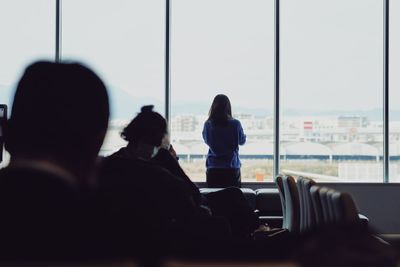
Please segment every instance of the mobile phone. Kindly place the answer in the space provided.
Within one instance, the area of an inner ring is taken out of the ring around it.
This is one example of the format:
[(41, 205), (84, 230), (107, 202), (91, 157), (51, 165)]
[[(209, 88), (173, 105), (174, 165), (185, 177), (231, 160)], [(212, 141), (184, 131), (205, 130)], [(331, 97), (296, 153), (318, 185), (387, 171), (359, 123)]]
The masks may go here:
[(3, 104), (0, 104), (0, 161), (1, 163), (3, 159), (4, 143), (4, 131), (5, 123), (7, 119), (7, 105)]

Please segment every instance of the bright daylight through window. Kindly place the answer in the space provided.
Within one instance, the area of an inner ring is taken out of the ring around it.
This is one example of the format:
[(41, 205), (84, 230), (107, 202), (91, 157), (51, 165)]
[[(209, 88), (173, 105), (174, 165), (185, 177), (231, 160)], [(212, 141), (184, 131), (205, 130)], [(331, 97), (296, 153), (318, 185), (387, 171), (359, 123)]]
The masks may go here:
[(399, 51), (400, 43), (400, 0), (391, 0), (390, 3), (389, 25), (390, 33), (390, 54), (389, 63), (390, 70), (389, 74), (390, 76), (389, 84), (390, 92), (389, 90), (390, 112), (389, 116), (390, 124), (389, 123), (390, 130), (390, 141), (389, 146), (390, 166), (391, 166), (389, 180), (391, 182), (400, 182), (400, 103), (400, 78), (399, 74), (400, 70), (400, 49)]
[(226, 0), (174, 0), (172, 7), (171, 52), (172, 76), (171, 85), (172, 103), (171, 110), (172, 114), (171, 125), (173, 143), (181, 157), (180, 162), (191, 178), (197, 181), (205, 181), (205, 159), (208, 149), (202, 138), (202, 129), (214, 96), (218, 94), (226, 94), (231, 100), (233, 117), (240, 120), (247, 138), (246, 144), (240, 147), (239, 152), (242, 163), (241, 173), (242, 181), (272, 181), (273, 173), (273, 103), (274, 81), (274, 2), (267, 0), (242, 0), (238, 1)]
[(117, 5), (114, 1), (104, 0), (70, 0), (62, 2), (62, 31), (63, 37), (62, 46), (62, 60), (74, 59), (88, 64), (98, 72), (107, 84), (111, 100), (111, 119), (108, 132), (101, 153), (107, 156), (126, 144), (119, 135), (123, 128), (140, 110), (141, 106), (151, 104), (155, 105), (155, 110), (163, 114), (164, 108), (164, 43), (165, 1), (159, 0), (119, 0)]
[(293, 175), (303, 175), (320, 181), (333, 182), (381, 182), (383, 178), (382, 150), (383, 142), (383, 15), (383, 1), (375, 0), (341, 0), (331, 1), (309, 0), (281, 0), (281, 104), (282, 108), (281, 131), (281, 172)]
[[(6, 104), (11, 108), (10, 104), (12, 103), (13, 96), (16, 84), (22, 74), (22, 72), (26, 66), (36, 60), (54, 60), (55, 52), (54, 40), (55, 30), (55, 1), (47, 0), (24, 1), (2, 0), (0, 4), (0, 31), (1, 35), (0, 50), (0, 104)], [(8, 156), (6, 153), (2, 164), (8, 163)]]

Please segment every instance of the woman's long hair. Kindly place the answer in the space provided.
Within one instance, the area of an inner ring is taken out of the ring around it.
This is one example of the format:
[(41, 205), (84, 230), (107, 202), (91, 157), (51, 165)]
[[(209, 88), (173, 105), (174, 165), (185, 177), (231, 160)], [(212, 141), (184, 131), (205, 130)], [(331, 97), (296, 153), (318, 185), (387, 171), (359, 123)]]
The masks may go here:
[(231, 104), (229, 98), (225, 95), (221, 94), (217, 94), (219, 95), (216, 95), (212, 103), (211, 107), (209, 111), (209, 115), (208, 120), (216, 124), (223, 124), (227, 122), (228, 120), (232, 119), (232, 115)]

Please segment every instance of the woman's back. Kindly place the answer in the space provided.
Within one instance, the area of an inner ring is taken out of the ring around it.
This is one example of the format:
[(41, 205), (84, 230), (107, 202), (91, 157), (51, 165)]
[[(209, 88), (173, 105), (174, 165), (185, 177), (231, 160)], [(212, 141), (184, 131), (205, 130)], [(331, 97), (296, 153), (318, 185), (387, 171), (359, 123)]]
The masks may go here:
[(203, 138), (205, 142), (209, 147), (206, 164), (207, 170), (206, 174), (207, 178), (207, 183), (209, 187), (218, 187), (241, 186), (241, 178), (240, 171), (241, 163), (239, 159), (239, 145), (243, 145), (245, 143), (246, 139), (240, 122), (232, 117), (232, 112), (230, 100), (226, 95), (220, 94), (214, 97), (214, 99), (210, 108), (208, 120), (205, 122), (203, 130)]
[(203, 138), (205, 142), (209, 147), (206, 164), (207, 168), (240, 168), (241, 164), (239, 158), (239, 145), (243, 145), (246, 141), (246, 137), (243, 131), (240, 121), (235, 119), (231, 119), (223, 123), (215, 123), (209, 120), (205, 122), (203, 130)]

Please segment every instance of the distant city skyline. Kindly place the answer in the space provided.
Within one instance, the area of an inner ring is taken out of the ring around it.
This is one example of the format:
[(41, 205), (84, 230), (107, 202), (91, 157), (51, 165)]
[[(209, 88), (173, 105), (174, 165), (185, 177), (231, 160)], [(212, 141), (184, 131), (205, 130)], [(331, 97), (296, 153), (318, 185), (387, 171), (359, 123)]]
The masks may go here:
[[(145, 97), (135, 96), (128, 94), (123, 90), (113, 88), (109, 90), (111, 102), (110, 100), (112, 111), (112, 119), (129, 119), (136, 115), (142, 106), (151, 104), (155, 105), (155, 109), (162, 114), (164, 114), (164, 103), (160, 100), (163, 97)], [(378, 107), (361, 110), (342, 110), (338, 109), (328, 110), (318, 110), (306, 108), (283, 108), (281, 116), (327, 116), (350, 115), (355, 115), (364, 116), (372, 120), (381, 120), (383, 109)], [(186, 101), (175, 101), (172, 98), (172, 106), (171, 111), (173, 116), (181, 114), (187, 114), (198, 115), (207, 114), (211, 104), (212, 99), (209, 101), (196, 101), (192, 100)], [(273, 116), (273, 107), (252, 107), (251, 105), (245, 106), (237, 106), (232, 102), (233, 113), (241, 113), (250, 114), (258, 116)], [(7, 86), (0, 84), (0, 99), (4, 99), (6, 104), (11, 105), (14, 90), (12, 86)], [(390, 120), (400, 120), (400, 109), (391, 109)]]

